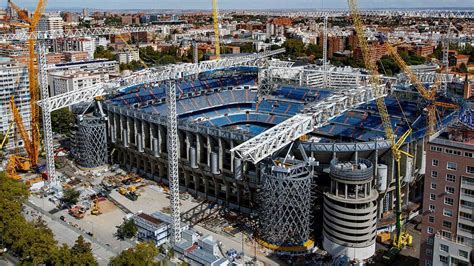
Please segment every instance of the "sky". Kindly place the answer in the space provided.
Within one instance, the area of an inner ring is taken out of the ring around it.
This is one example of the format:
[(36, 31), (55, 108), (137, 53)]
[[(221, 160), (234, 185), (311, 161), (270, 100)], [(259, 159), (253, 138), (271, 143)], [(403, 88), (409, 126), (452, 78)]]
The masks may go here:
[[(65, 9), (70, 8), (81, 8), (85, 7), (89, 8), (106, 9), (204, 9), (211, 9), (211, 0), (48, 0), (48, 7)], [(332, 8), (347, 8), (347, 0), (219, 0), (219, 9), (309, 9)], [(474, 8), (474, 0), (358, 0), (359, 8), (410, 8), (463, 7)], [(35, 6), (38, 0), (13, 0), (18, 6), (31, 8)], [(0, 0), (0, 7), (6, 7), (8, 0)]]

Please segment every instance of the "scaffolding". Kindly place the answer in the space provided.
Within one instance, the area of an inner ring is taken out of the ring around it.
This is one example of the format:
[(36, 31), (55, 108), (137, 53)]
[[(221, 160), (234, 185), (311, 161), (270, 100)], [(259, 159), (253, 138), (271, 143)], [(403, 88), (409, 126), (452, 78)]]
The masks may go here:
[(259, 197), (260, 204), (259, 215), (259, 237), (267, 243), (281, 247), (286, 247), (303, 246), (310, 238), (310, 228), (312, 217), (312, 166), (307, 162), (292, 160), (281, 163), (277, 160), (277, 166), (272, 166), (273, 162), (265, 166), (262, 171), (263, 185)]
[(84, 119), (79, 122), (75, 140), (76, 145), (75, 158), (79, 165), (85, 168), (96, 168), (106, 164), (108, 155), (107, 150), (107, 144), (106, 123), (102, 118), (96, 117), (84, 117)]

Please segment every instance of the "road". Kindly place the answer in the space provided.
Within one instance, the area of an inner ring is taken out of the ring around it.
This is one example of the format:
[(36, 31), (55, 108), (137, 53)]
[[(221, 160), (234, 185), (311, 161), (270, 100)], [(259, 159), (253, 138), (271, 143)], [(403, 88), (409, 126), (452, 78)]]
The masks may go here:
[(92, 243), (92, 251), (99, 265), (108, 265), (110, 259), (118, 254), (104, 244), (97, 241), (93, 239), (85, 233), (61, 221), (52, 215), (46, 212), (31, 202), (27, 202), (25, 205), (25, 216), (29, 221), (39, 216), (45, 221), (48, 226), (53, 232), (57, 241), (61, 244), (65, 243), (70, 246), (74, 245), (77, 238), (81, 235), (87, 240)]

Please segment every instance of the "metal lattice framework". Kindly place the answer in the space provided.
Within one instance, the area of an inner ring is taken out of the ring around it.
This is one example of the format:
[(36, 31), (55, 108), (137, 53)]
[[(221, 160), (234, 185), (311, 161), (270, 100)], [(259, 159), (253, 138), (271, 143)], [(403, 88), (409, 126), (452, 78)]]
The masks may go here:
[(152, 83), (162, 81), (174, 79), (178, 79), (182, 77), (194, 75), (204, 72), (227, 68), (230, 67), (248, 64), (252, 64), (256, 61), (285, 52), (284, 48), (276, 50), (253, 54), (246, 56), (231, 58), (224, 58), (220, 60), (204, 61), (197, 64), (188, 63), (169, 66), (159, 70), (150, 69), (125, 78), (121, 80), (121, 86), (129, 86)]
[[(393, 16), (431, 18), (467, 18), (474, 19), (474, 11), (470, 10), (429, 9), (425, 10), (417, 9), (418, 10), (389, 9), (385, 10), (379, 9), (367, 9), (359, 11), (362, 16), (380, 16), (389, 17)], [(290, 17), (292, 18), (299, 17), (319, 18), (327, 16), (330, 17), (347, 17), (351, 14), (348, 10), (338, 9), (333, 10), (328, 10), (309, 12), (302, 11), (288, 12), (278, 12), (256, 11), (234, 12), (234, 14), (255, 15)]]
[(46, 57), (45, 50), (38, 54), (44, 58), (43, 63), (40, 59), (40, 69), (41, 80), (44, 80), (44, 91), (42, 91), (42, 100), (38, 101), (38, 105), (43, 109), (43, 116), (48, 116), (43, 119), (43, 126), (45, 130), (45, 144), (47, 156), (47, 170), (52, 180), (56, 178), (54, 162), (54, 155), (52, 137), (51, 117), (50, 112), (66, 107), (86, 101), (92, 101), (94, 97), (103, 95), (109, 90), (113, 88), (117, 89), (121, 85), (131, 86), (146, 83), (159, 82), (169, 80), (178, 79), (188, 75), (195, 75), (204, 72), (238, 65), (251, 64), (256, 61), (263, 60), (267, 57), (285, 52), (284, 48), (274, 51), (263, 53), (254, 54), (249, 56), (232, 58), (232, 59), (224, 59), (217, 61), (208, 61), (197, 64), (184, 64), (168, 66), (158, 70), (151, 70), (143, 71), (139, 74), (131, 76), (124, 80), (113, 81), (107, 84), (97, 84), (91, 87), (50, 97), (47, 88), (47, 80)]
[[(42, 107), (42, 111), (44, 135), (44, 147), (46, 154), (46, 167), (47, 171), (50, 181), (53, 185), (57, 184), (55, 167), (54, 160), (54, 152), (52, 130), (50, 106), (49, 102), (45, 102)], [(46, 65), (47, 67), (46, 47), (43, 41), (37, 43), (39, 53), (38, 54), (39, 58), (38, 63), (39, 70), (38, 74), (39, 78), (40, 91), (41, 99), (47, 99), (49, 96), (47, 76), (47, 72)]]
[(75, 141), (76, 147), (75, 156), (79, 165), (86, 168), (94, 168), (105, 165), (107, 162), (107, 144), (106, 123), (102, 118), (94, 117), (86, 117), (79, 123)]
[[(34, 32), (30, 33), (26, 32), (9, 33), (0, 35), (0, 40), (7, 41), (25, 41), (29, 39), (45, 39), (68, 38), (77, 38), (94, 36), (111, 35), (123, 34), (141, 32), (158, 32), (162, 30), (165, 26), (154, 25), (156, 26), (136, 27), (108, 28), (109, 27), (93, 28), (88, 29), (88, 28), (68, 30), (61, 30), (39, 31)], [(175, 26), (167, 26), (166, 27), (172, 28)]]
[(268, 243), (279, 246), (302, 246), (310, 237), (310, 228), (312, 217), (312, 177), (310, 167), (308, 163), (296, 161), (292, 166), (288, 167), (278, 166), (268, 167), (262, 171), (263, 181), (263, 186), (259, 195), (260, 202), (259, 215), (259, 236)]
[(168, 146), (168, 171), (170, 192), (171, 212), (173, 222), (171, 238), (172, 243), (179, 243), (181, 240), (181, 229), (179, 193), (179, 174), (178, 163), (179, 159), (178, 154), (178, 134), (177, 123), (176, 100), (176, 83), (171, 81), (168, 84), (167, 98), (168, 110), (168, 116), (167, 118), (168, 122), (167, 126)]
[(314, 130), (325, 125), (333, 118), (343, 113), (348, 110), (357, 106), (385, 96), (388, 89), (384, 86), (379, 86), (377, 90), (372, 90), (372, 88), (364, 87), (340, 90), (324, 100), (311, 105), (305, 108), (302, 112), (243, 143), (231, 150), (244, 160), (250, 161), (255, 164), (278, 151), (299, 138), (310, 133)]

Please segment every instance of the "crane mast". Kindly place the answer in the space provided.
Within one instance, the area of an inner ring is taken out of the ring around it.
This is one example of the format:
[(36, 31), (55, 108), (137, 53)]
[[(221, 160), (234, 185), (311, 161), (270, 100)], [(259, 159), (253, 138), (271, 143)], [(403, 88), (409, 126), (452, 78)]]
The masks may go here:
[[(402, 246), (402, 235), (401, 217), (402, 213), (401, 198), (401, 187), (400, 162), (402, 154), (412, 158), (412, 155), (402, 150), (401, 147), (410, 134), (412, 130), (410, 129), (401, 136), (397, 142), (397, 140), (392, 128), (388, 111), (383, 98), (380, 98), (376, 100), (379, 113), (381, 117), (386, 137), (391, 142), (391, 150), (393, 157), (397, 165), (396, 186), (397, 201), (395, 213), (396, 217), (396, 235), (394, 241), (394, 246), (398, 251)], [(380, 79), (378, 73), (378, 68), (374, 60), (372, 60), (365, 34), (365, 28), (357, 8), (357, 4), (356, 0), (348, 0), (351, 14), (365, 65), (370, 74), (369, 80), (369, 84), (374, 91), (380, 84)]]
[(219, 60), (220, 58), (221, 53), (220, 46), (220, 38), (219, 21), (218, 4), (217, 0), (212, 0), (212, 6), (213, 22), (214, 26), (215, 44), (215, 51), (216, 59)]

